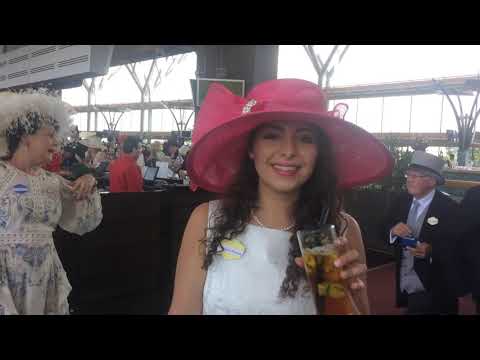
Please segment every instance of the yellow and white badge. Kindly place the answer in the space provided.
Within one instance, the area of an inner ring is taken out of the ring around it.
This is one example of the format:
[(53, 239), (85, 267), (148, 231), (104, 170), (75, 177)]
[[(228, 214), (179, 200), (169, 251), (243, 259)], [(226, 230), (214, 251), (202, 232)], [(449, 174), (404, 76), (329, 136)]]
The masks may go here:
[(223, 248), (223, 251), (221, 251), (221, 254), (225, 260), (237, 260), (241, 258), (244, 254), (246, 250), (246, 248), (240, 241), (236, 240), (226, 240), (226, 239), (220, 242)]

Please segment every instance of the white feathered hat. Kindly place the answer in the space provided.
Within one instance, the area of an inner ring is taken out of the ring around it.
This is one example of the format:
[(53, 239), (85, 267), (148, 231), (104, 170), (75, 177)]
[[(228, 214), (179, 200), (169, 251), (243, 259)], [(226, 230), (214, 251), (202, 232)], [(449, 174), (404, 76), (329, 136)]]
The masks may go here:
[(64, 139), (71, 134), (72, 126), (72, 120), (70, 116), (74, 113), (73, 108), (66, 103), (62, 102), (61, 97), (48, 94), (46, 89), (41, 89), (35, 90), (29, 89), (16, 93), (7, 91), (0, 93), (0, 156), (8, 156), (7, 132), (19, 127), (23, 127), (29, 135), (33, 129), (32, 116), (33, 115), (40, 120), (41, 124), (58, 127), (57, 136), (60, 140)]

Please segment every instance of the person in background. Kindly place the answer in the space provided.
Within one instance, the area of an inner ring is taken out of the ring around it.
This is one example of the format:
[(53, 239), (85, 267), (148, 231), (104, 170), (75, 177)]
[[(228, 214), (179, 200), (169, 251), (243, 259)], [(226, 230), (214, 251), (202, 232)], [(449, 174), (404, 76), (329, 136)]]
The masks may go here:
[(114, 152), (114, 158), (117, 159), (122, 155), (122, 150), (123, 144), (128, 137), (128, 135), (124, 134), (119, 134), (116, 141), (117, 146)]
[(61, 167), (60, 175), (67, 178), (67, 179), (74, 180), (83, 175), (88, 174), (94, 174), (94, 169), (88, 167), (85, 163), (85, 156), (87, 152), (88, 148), (79, 142), (72, 142), (67, 144), (66, 144), (63, 150), (63, 161)]
[(140, 152), (139, 145), (139, 140), (137, 137), (129, 136), (124, 141), (122, 147), (122, 153), (119, 158), (115, 160), (110, 164), (109, 171), (110, 192), (143, 192), (143, 179), (141, 171), (136, 162)]
[(476, 311), (480, 316), (480, 217), (477, 212), (480, 210), (480, 186), (476, 186), (468, 190), (462, 200), (461, 205), (462, 217), (463, 223), (462, 227), (461, 244), (458, 248), (457, 254), (461, 267), (461, 271), (463, 282), (463, 287), (459, 289), (459, 296), (463, 296), (471, 292), (473, 298), (476, 303)]
[(162, 150), (162, 146), (161, 142), (157, 141), (154, 141), (151, 145), (151, 147), (152, 157), (156, 160), (154, 161), (158, 161), (164, 157), (165, 155)]
[(189, 152), (190, 152), (191, 148), (189, 145), (185, 144), (181, 146), (178, 152), (179, 152), (179, 155), (182, 156), (183, 159), (187, 159), (185, 158), (187, 157)]
[(174, 177), (178, 175), (183, 163), (183, 158), (179, 152), (181, 143), (175, 136), (171, 136), (164, 145), (163, 147), (165, 155), (169, 158), (169, 163), (168, 168), (174, 173)]
[(179, 145), (178, 141), (175, 137), (171, 136), (163, 145), (163, 151), (166, 156), (170, 157), (170, 159), (174, 160), (176, 159), (178, 155)]
[[(384, 232), (390, 244), (395, 246), (395, 251), (397, 270), (396, 275), (397, 307), (407, 307), (407, 314), (458, 314), (457, 292), (452, 284), (459, 282), (451, 279), (457, 276), (451, 270), (459, 267), (454, 249), (458, 246), (459, 210), (458, 204), (448, 196), (437, 190), (437, 186), (442, 185), (445, 181), (443, 174), (444, 161), (436, 156), (420, 151), (415, 151), (408, 169), (405, 174), (408, 193), (402, 194), (397, 200), (393, 202), (386, 216)], [(411, 244), (406, 243), (411, 240)]]
[(87, 147), (87, 151), (84, 162), (87, 166), (94, 169), (98, 167), (100, 163), (107, 160), (107, 157), (105, 151), (105, 147), (101, 141), (101, 139), (96, 136), (91, 137), (80, 141), (80, 145), (81, 144)]
[(142, 170), (145, 165), (146, 167), (145, 163), (144, 150), (145, 150), (143, 144), (141, 143), (140, 142), (138, 147), (139, 149), (139, 155), (136, 162), (138, 167)]
[(143, 151), (143, 155), (145, 160), (145, 166), (151, 167), (155, 167), (156, 165), (156, 160), (152, 155), (152, 151), (147, 148), (146, 147)]
[(70, 170), (72, 166), (79, 163), (83, 163), (85, 159), (85, 155), (88, 149), (87, 147), (75, 141), (76, 142), (70, 142), (65, 144), (63, 148), (62, 158), (63, 160), (61, 165), (62, 169)]
[(59, 174), (61, 173), (61, 166), (63, 161), (62, 157), (62, 153), (59, 151), (55, 151), (52, 155), (52, 157), (50, 161), (45, 165), (42, 167), (47, 171)]
[(188, 176), (187, 171), (187, 165), (188, 155), (190, 151), (190, 146), (189, 146), (185, 144), (179, 149), (179, 155), (182, 159), (182, 163), (178, 172), (180, 179), (184, 180)]
[(80, 161), (76, 158), (75, 150), (71, 144), (67, 144), (63, 149), (62, 156), (62, 161), (61, 166), (62, 170), (64, 170), (69, 171), (75, 162), (76, 163)]
[(71, 141), (74, 143), (76, 143), (80, 141), (81, 140), (80, 136), (80, 132), (78, 128), (78, 126), (74, 125), (71, 134)]

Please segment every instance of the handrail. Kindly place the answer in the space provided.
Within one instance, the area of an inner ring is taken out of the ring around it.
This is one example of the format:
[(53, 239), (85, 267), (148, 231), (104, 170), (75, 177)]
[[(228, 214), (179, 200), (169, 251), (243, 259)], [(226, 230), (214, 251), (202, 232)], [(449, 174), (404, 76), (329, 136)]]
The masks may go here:
[(472, 181), (462, 180), (450, 179), (446, 179), (445, 181), (445, 185), (446, 187), (464, 189), (469, 189), (476, 186), (480, 186), (480, 181)]

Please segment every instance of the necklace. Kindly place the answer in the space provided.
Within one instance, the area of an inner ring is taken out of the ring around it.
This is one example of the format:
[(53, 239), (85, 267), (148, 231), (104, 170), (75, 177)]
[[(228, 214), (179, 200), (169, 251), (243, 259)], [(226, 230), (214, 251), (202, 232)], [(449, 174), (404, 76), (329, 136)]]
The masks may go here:
[[(259, 225), (264, 228), (268, 228), (268, 227), (264, 225), (252, 211), (251, 214), (253, 218), (258, 224)], [(293, 223), (290, 225), (285, 227), (281, 227), (280, 229), (277, 229), (283, 231), (288, 231), (292, 229), (295, 225), (295, 223)]]

